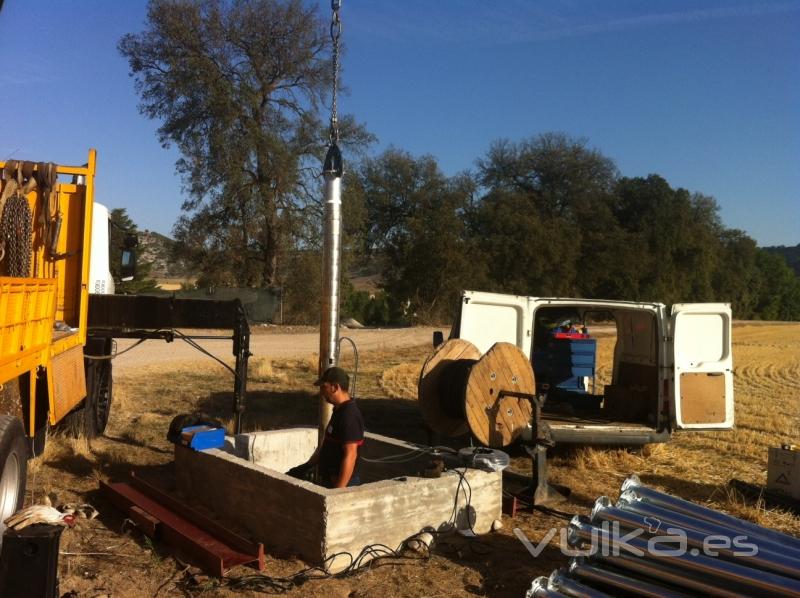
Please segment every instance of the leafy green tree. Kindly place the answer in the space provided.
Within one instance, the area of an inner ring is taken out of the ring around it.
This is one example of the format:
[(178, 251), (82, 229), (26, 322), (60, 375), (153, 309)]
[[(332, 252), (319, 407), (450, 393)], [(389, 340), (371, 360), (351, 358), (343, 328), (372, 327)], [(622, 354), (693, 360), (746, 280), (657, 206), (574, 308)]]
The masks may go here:
[(474, 191), (474, 183), (467, 176), (445, 177), (432, 156), (415, 158), (406, 152), (390, 148), (376, 158), (365, 160), (355, 175), (365, 200), (368, 226), (363, 238), (365, 253), (383, 256), (383, 286), (390, 298), (392, 317), (417, 322), (435, 322), (449, 319), (461, 288), (467, 287), (473, 276), (480, 273), (480, 261), (474, 260), (466, 238), (463, 212), (470, 202)]
[[(188, 196), (183, 205), (185, 213), (174, 226), (179, 253), (201, 270), (204, 282), (222, 285), (264, 286), (278, 283), (278, 256), (296, 245), (284, 240), (309, 235), (308, 224), (318, 222), (320, 188), (318, 176), (327, 141), (319, 114), (332, 80), (327, 23), (318, 14), (317, 7), (298, 0), (150, 0), (144, 32), (124, 35), (119, 44), (120, 53), (127, 59), (141, 99), (140, 112), (162, 122), (157, 134), (165, 147), (174, 143), (182, 154), (175, 167), (183, 177)], [(343, 149), (361, 148), (372, 138), (349, 117), (340, 120)]]
[(715, 300), (731, 303), (733, 313), (736, 318), (743, 319), (754, 319), (758, 307), (761, 279), (758, 268), (758, 249), (755, 241), (740, 230), (729, 229), (721, 231), (720, 238), (720, 250), (713, 278), (713, 284), (715, 295)]
[(756, 265), (759, 273), (758, 296), (758, 302), (755, 309), (755, 315), (761, 319), (787, 321), (800, 319), (800, 281), (786, 262), (783, 257), (763, 250), (759, 250), (756, 257)]
[(138, 227), (129, 216), (125, 208), (115, 208), (110, 211), (109, 246), (110, 271), (115, 282), (115, 289), (117, 294), (134, 294), (149, 291), (156, 289), (156, 281), (151, 278), (152, 262), (142, 260), (140, 253), (137, 253), (136, 275), (132, 281), (121, 281), (122, 252), (125, 246), (125, 240), (128, 235), (139, 233)]
[(483, 197), (479, 203), (469, 214), (469, 234), (475, 241), (483, 258), (487, 280), (484, 284), (488, 290), (525, 295), (571, 295), (576, 283), (578, 247), (570, 236), (563, 234), (569, 227), (564, 219), (556, 216), (544, 216), (532, 208), (529, 196), (520, 192), (496, 190)]
[(783, 256), (790, 267), (794, 271), (796, 275), (800, 277), (800, 242), (796, 246), (785, 246), (781, 245), (777, 246), (766, 247), (762, 248), (768, 252)]
[(711, 300), (714, 295), (713, 285), (714, 269), (719, 251), (719, 235), (722, 229), (718, 215), (718, 206), (712, 198), (698, 194), (692, 195), (684, 189), (674, 189), (659, 175), (651, 175), (647, 177), (623, 178), (618, 181), (615, 190), (614, 214), (621, 227), (638, 240), (641, 252), (638, 257), (639, 296), (632, 299), (656, 299), (667, 302)]
[(515, 143), (502, 139), (492, 144), (486, 156), (478, 160), (478, 180), (484, 193), (470, 217), (470, 232), (488, 259), (487, 271), (491, 287), (524, 294), (599, 294), (613, 297), (626, 277), (602, 277), (611, 270), (595, 267), (600, 262), (611, 268), (619, 264), (615, 251), (629, 240), (616, 225), (609, 198), (617, 177), (617, 170), (613, 162), (598, 151), (588, 147), (586, 140), (572, 138), (561, 133), (546, 133)]
[(489, 190), (517, 191), (529, 199), (532, 207), (545, 217), (559, 217), (575, 224), (580, 224), (584, 215), (600, 197), (610, 191), (617, 176), (617, 169), (613, 162), (598, 151), (588, 147), (586, 140), (573, 138), (561, 133), (549, 132), (514, 143), (507, 140), (500, 140), (491, 145), (486, 157), (477, 160), (480, 185)]

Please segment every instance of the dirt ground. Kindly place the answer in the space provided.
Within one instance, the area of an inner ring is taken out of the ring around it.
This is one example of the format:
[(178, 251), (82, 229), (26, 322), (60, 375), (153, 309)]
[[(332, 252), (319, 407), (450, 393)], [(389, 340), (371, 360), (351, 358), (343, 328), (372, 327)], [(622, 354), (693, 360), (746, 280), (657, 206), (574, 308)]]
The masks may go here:
[[(288, 596), (365, 597), (469, 596), (522, 597), (534, 578), (567, 563), (555, 538), (537, 559), (531, 557), (511, 531), (518, 526), (535, 545), (551, 528), (564, 528), (568, 514), (587, 514), (598, 495), (617, 497), (620, 483), (629, 473), (636, 473), (649, 485), (800, 536), (800, 517), (763, 508), (726, 489), (731, 477), (763, 485), (768, 447), (800, 439), (800, 325), (739, 323), (733, 330), (737, 428), (728, 432), (677, 434), (670, 443), (633, 450), (580, 448), (558, 450), (550, 460), (552, 481), (571, 487), (571, 498), (554, 512), (521, 513), (512, 519), (504, 515), (504, 529), (472, 541), (455, 535), (440, 538), (427, 558), (387, 560), (345, 578), (311, 580), (285, 587)], [(258, 592), (232, 589), (256, 571), (238, 566), (223, 581), (208, 577), (182, 556), (140, 534), (98, 493), (99, 480), (123, 480), (131, 469), (170, 488), (172, 451), (164, 436), (174, 415), (198, 410), (228, 420), (233, 380), (227, 371), (202, 355), (190, 361), (172, 345), (149, 343), (119, 357), (115, 371), (114, 406), (107, 436), (90, 442), (52, 437), (44, 455), (30, 463), (26, 504), (41, 502), (43, 494), (55, 492), (61, 502), (88, 502), (100, 509), (100, 516), (63, 533), (59, 566), (61, 592), (83, 597), (120, 596), (250, 596)], [(359, 347), (358, 393), (368, 429), (414, 442), (426, 442), (416, 401), (416, 381), (423, 360), (429, 353), (432, 328), (401, 331), (351, 331)], [(316, 334), (308, 330), (267, 330), (256, 333), (248, 386), (248, 408), (243, 428), (253, 430), (315, 423), (317, 400), (311, 386), (316, 368)], [(308, 566), (297, 559), (274, 557), (268, 552), (266, 575), (286, 577)], [(607, 376), (614, 338), (599, 338), (599, 380)], [(342, 364), (351, 367), (355, 357), (345, 350)], [(517, 456), (512, 465), (523, 469), (527, 461)]]

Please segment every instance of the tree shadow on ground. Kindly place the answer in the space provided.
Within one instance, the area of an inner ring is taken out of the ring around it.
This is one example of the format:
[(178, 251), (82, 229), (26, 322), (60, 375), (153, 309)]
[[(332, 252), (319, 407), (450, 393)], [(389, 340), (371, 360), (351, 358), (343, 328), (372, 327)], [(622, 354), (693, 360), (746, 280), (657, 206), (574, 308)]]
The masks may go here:
[[(465, 538), (457, 534), (448, 534), (438, 538), (431, 551), (438, 561), (445, 560), (439, 567), (448, 569), (448, 561), (454, 566), (471, 568), (480, 575), (480, 582), (468, 584), (463, 589), (468, 595), (487, 596), (502, 598), (523, 596), (530, 587), (532, 580), (539, 575), (548, 575), (552, 570), (564, 565), (567, 560), (555, 546), (547, 545), (535, 559), (515, 536), (505, 533), (492, 533), (472, 539)], [(540, 538), (529, 538), (530, 542), (535, 546)]]
[(683, 499), (698, 502), (704, 502), (712, 498), (721, 499), (726, 492), (725, 487), (715, 483), (698, 482), (668, 475), (651, 473), (647, 473), (639, 476), (643, 484), (650, 486), (657, 486), (669, 489), (667, 492)]

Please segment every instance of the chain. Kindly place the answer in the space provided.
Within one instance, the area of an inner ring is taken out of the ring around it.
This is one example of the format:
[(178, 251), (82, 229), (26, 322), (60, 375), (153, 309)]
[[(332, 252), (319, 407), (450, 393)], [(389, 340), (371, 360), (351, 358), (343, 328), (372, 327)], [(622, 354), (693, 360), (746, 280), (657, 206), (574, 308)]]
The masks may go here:
[(339, 57), (340, 51), (339, 42), (342, 30), (342, 25), (339, 14), (341, 6), (341, 0), (331, 0), (332, 15), (332, 19), (330, 27), (330, 32), (332, 43), (332, 65), (333, 71), (332, 94), (330, 129), (330, 140), (333, 144), (337, 143), (339, 139), (337, 95), (338, 90), (339, 68)]
[(6, 275), (16, 277), (28, 277), (30, 272), (32, 245), (32, 213), (26, 198), (18, 194), (9, 198), (4, 207), (0, 221), (0, 242), (5, 250), (6, 264)]

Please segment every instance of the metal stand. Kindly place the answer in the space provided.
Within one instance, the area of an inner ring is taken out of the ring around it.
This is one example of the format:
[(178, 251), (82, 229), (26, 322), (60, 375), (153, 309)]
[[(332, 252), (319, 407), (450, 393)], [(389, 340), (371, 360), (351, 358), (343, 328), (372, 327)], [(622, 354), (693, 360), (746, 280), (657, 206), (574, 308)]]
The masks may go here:
[[(554, 446), (548, 427), (542, 422), (541, 413), (545, 397), (526, 393), (507, 391), (500, 391), (498, 398), (508, 396), (528, 400), (532, 407), (531, 423), (532, 427), (532, 439), (530, 445), (524, 446), (531, 459), (531, 475), (528, 486), (521, 491), (516, 493), (515, 496), (534, 507), (565, 501), (570, 492), (569, 488), (552, 486), (548, 480), (547, 458), (546, 453), (548, 448)], [(504, 480), (518, 477), (511, 473), (504, 471)], [(517, 509), (514, 504), (512, 511)]]
[[(226, 300), (188, 299), (139, 295), (89, 295), (88, 337), (102, 339), (128, 338), (135, 339), (160, 339), (171, 343), (177, 338), (202, 351), (196, 340), (232, 340), (232, 352), (235, 358), (235, 368), (231, 368), (218, 358), (205, 352), (231, 372), (234, 377), (233, 400), (232, 408), (235, 424), (235, 433), (242, 433), (242, 415), (245, 409), (248, 360), (251, 355), (249, 348), (250, 330), (245, 311), (239, 299)], [(187, 334), (180, 332), (178, 328), (191, 329), (225, 329), (233, 331), (231, 335)]]

